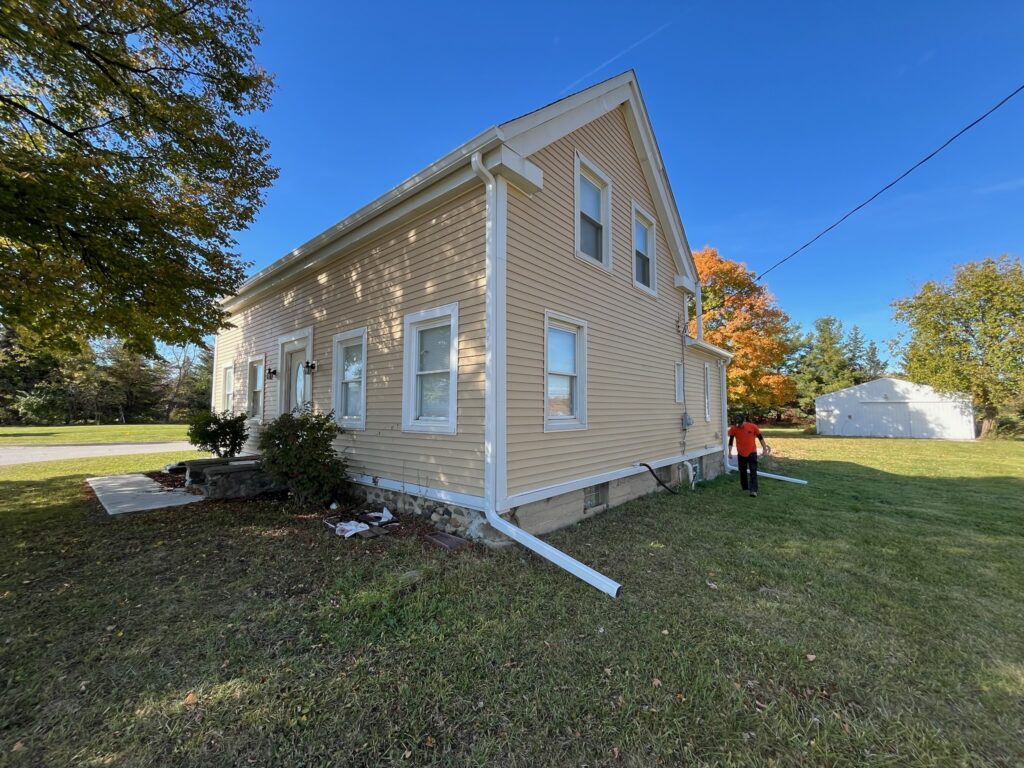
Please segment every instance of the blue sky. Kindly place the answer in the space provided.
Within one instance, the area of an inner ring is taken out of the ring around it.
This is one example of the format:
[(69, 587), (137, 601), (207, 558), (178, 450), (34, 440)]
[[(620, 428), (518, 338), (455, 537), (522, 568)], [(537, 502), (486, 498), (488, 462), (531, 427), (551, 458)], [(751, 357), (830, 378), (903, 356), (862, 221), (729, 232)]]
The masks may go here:
[[(281, 172), (256, 223), (239, 237), (241, 253), (258, 270), (479, 132), (626, 69), (636, 69), (692, 248), (715, 245), (723, 255), (760, 272), (834, 221), (1024, 82), (1024, 2), (599, 3), (569, 4), (271, 2), (257, 0), (253, 9), (265, 27), (259, 61), (278, 78), (273, 108), (254, 121), (272, 141), (273, 160)], [(1024, 256), (1024, 93), (884, 196), (766, 279), (782, 308), (805, 327), (820, 315), (834, 314), (881, 343), (894, 334), (889, 304), (929, 279), (948, 277), (954, 264), (1002, 253)]]

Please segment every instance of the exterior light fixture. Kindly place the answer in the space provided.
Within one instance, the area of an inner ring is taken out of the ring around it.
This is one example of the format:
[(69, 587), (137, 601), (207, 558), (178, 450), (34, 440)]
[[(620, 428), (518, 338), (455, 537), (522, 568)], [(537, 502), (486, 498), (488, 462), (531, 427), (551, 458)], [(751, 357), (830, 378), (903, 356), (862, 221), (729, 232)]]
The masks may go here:
[(317, 367), (317, 361), (305, 361), (304, 368), (307, 374), (312, 374), (316, 371)]
[(266, 380), (271, 381), (275, 379), (277, 375), (277, 370), (273, 368), (266, 368)]

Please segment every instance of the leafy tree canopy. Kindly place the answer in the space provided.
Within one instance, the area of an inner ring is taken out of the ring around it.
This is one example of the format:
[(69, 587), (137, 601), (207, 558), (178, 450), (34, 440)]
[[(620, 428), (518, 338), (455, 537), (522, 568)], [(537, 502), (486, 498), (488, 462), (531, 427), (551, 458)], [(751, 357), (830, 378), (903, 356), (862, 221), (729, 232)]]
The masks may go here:
[(4, 5), (0, 18), (0, 202), (0, 325), (52, 337), (75, 338), (119, 337), (140, 351), (153, 353), (155, 339), (171, 344), (198, 343), (226, 322), (216, 298), (234, 292), (244, 276), (232, 233), (251, 223), (276, 172), (269, 164), (268, 141), (239, 118), (268, 106), (272, 80), (253, 60), (260, 32), (244, 0), (19, 0)]
[[(727, 370), (729, 408), (755, 412), (763, 412), (780, 406), (791, 400), (795, 393), (792, 380), (780, 371), (793, 345), (789, 317), (778, 306), (766, 287), (755, 282), (755, 275), (742, 264), (722, 258), (714, 247), (706, 247), (693, 254), (701, 282), (704, 305), (704, 334), (707, 341), (733, 352), (734, 357)], [(695, 321), (691, 321), (690, 334), (695, 334)]]
[(991, 431), (1000, 408), (1016, 401), (1024, 389), (1024, 270), (1020, 260), (1004, 255), (998, 258), (988, 258), (956, 267), (951, 282), (927, 281), (914, 296), (894, 302), (894, 318), (908, 327), (908, 334), (896, 342), (893, 350), (902, 355), (906, 373), (913, 381), (928, 384), (944, 391), (972, 393), (976, 406), (983, 411), (982, 437)]

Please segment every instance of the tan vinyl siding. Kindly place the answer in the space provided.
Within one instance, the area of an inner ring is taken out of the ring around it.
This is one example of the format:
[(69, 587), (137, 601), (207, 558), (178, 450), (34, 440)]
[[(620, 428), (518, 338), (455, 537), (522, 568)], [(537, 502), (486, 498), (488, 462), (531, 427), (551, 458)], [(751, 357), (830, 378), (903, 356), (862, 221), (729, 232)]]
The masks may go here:
[[(236, 328), (223, 331), (218, 338), (215, 366), (235, 360), (235, 403), (238, 413), (246, 408), (247, 358), (265, 353), (267, 368), (280, 369), (278, 337), (311, 325), (313, 329), (313, 356), (318, 364), (312, 387), (314, 407), (325, 412), (332, 408), (332, 339), (335, 334), (363, 326), (367, 327), (366, 430), (342, 434), (335, 446), (348, 457), (353, 472), (477, 496), (483, 494), (484, 324), (484, 246), (485, 206), (482, 190), (468, 193), (335, 260), (233, 316)], [(406, 314), (458, 302), (459, 352), (457, 435), (402, 433), (403, 321)], [(271, 420), (278, 414), (279, 378), (264, 385), (264, 417)], [(219, 404), (221, 381), (214, 379), (214, 404)]]
[[(529, 157), (544, 173), (544, 189), (530, 197), (511, 189), (508, 214), (507, 322), (508, 492), (514, 494), (649, 461), (720, 445), (720, 400), (713, 404), (711, 423), (704, 421), (703, 362), (711, 356), (687, 348), (686, 404), (695, 424), (686, 434), (681, 428), (682, 404), (675, 403), (675, 364), (683, 356), (678, 326), (684, 295), (672, 285), (677, 269), (668, 249), (663, 222), (657, 220), (657, 298), (635, 287), (632, 280), (632, 201), (652, 212), (656, 210), (620, 109), (609, 113)], [(544, 314), (547, 309), (588, 323), (587, 364), (587, 430), (544, 432)], [(611, 178), (612, 272), (585, 262), (575, 255), (574, 153), (579, 150)], [(718, 361), (712, 361), (712, 394), (718, 398)]]

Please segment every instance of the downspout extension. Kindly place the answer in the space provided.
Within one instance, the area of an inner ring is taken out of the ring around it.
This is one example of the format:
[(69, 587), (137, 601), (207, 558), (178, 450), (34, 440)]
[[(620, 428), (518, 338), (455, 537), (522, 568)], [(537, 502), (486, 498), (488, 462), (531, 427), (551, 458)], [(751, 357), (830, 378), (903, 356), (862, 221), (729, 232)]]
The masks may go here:
[(486, 211), (485, 258), (485, 293), (486, 337), (485, 374), (484, 496), (485, 518), (494, 529), (610, 596), (617, 597), (621, 588), (620, 584), (500, 517), (497, 511), (498, 501), (496, 469), (496, 438), (497, 408), (495, 366), (496, 345), (494, 339), (497, 318), (496, 271), (499, 267), (497, 263), (495, 222), (496, 216), (496, 180), (483, 164), (481, 152), (477, 151), (471, 157), (471, 167), (485, 185)]

